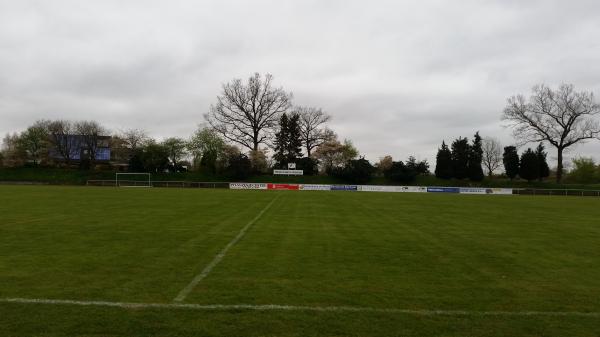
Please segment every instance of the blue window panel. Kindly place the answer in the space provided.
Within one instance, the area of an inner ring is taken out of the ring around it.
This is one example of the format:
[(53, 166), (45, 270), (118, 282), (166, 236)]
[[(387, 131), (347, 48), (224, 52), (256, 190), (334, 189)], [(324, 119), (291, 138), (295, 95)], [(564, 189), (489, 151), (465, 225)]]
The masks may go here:
[(96, 160), (104, 160), (106, 161), (110, 160), (110, 154), (111, 156), (110, 148), (98, 148), (96, 154)]

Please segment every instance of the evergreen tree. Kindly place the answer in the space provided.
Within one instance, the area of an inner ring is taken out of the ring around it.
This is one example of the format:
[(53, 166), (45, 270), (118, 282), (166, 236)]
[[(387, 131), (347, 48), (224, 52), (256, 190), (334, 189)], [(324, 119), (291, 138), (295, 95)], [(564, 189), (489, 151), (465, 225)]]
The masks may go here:
[(275, 153), (273, 157), (277, 163), (276, 166), (283, 168), (287, 168), (287, 164), (296, 162), (301, 156), (301, 152), (302, 142), (300, 132), (299, 114), (293, 114), (289, 117), (285, 113), (280, 116), (279, 126), (280, 128), (275, 137)]
[(521, 178), (531, 181), (539, 178), (540, 171), (540, 167), (537, 154), (529, 147), (522, 155), (521, 157), (519, 174)]
[(540, 170), (539, 171), (539, 179), (540, 181), (544, 179), (545, 178), (549, 177), (550, 173), (549, 164), (548, 166), (547, 159), (547, 152), (545, 152), (545, 148), (541, 142), (536, 149), (536, 153)]
[(283, 113), (281, 116), (279, 122), (279, 130), (275, 136), (275, 152), (273, 158), (276, 162), (276, 166), (282, 169), (285, 164), (286, 166), (286, 150), (287, 150), (289, 122), (287, 114)]
[(302, 143), (300, 121), (300, 115), (295, 113), (291, 115), (288, 123), (286, 153), (288, 162), (291, 163), (295, 162), (302, 157)]
[(467, 138), (458, 137), (452, 144), (452, 165), (453, 177), (457, 179), (463, 179), (468, 178), (468, 166), (469, 160), (470, 146)]
[(515, 146), (508, 146), (504, 148), (503, 161), (504, 166), (506, 174), (511, 180), (515, 178), (519, 173), (519, 156), (517, 150)]
[(444, 179), (450, 179), (453, 177), (452, 168), (452, 155), (450, 150), (446, 144), (443, 141), (442, 144), (438, 151), (436, 158), (436, 162), (435, 175), (437, 178)]
[(484, 179), (484, 175), (482, 167), (483, 154), (482, 143), (482, 139), (479, 134), (479, 132), (477, 132), (474, 137), (473, 143), (471, 147), (470, 146), (468, 165), (468, 176), (470, 180), (475, 181), (481, 181)]

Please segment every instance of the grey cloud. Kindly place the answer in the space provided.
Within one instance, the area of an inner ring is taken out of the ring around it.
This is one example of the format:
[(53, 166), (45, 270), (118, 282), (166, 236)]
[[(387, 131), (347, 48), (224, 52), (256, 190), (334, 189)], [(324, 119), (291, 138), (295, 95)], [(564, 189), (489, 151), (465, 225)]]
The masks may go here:
[[(332, 127), (344, 138), (352, 139), (362, 153), (373, 160), (388, 153), (400, 159), (412, 154), (432, 161), (439, 143), (461, 136), (471, 136), (476, 131), (499, 138), (506, 144), (513, 142), (509, 131), (501, 126), (500, 115), (506, 98), (516, 93), (527, 93), (532, 85), (541, 82), (554, 85), (564, 82), (574, 83), (578, 89), (600, 93), (600, 40), (596, 37), (600, 27), (600, 3), (596, 1), (518, 0), (408, 1), (377, 0), (373, 1), (212, 0), (206, 1), (82, 1), (68, 0), (42, 1), (0, 1), (0, 134), (20, 130), (38, 118), (96, 119), (115, 130), (133, 127), (145, 128), (156, 137), (175, 135), (188, 137), (219, 93), (222, 83), (237, 77), (245, 78), (255, 71), (273, 73), (277, 84), (295, 93), (295, 103), (322, 107), (333, 115)], [(575, 148), (570, 155), (600, 156), (600, 141)]]

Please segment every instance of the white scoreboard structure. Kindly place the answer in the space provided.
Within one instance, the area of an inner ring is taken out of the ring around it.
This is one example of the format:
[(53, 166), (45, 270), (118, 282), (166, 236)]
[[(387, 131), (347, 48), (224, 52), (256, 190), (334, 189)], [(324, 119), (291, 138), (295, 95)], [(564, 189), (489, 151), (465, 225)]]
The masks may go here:
[(286, 170), (274, 170), (273, 173), (275, 175), (298, 176), (303, 176), (303, 170), (297, 170), (296, 167), (296, 163), (288, 163), (288, 169)]

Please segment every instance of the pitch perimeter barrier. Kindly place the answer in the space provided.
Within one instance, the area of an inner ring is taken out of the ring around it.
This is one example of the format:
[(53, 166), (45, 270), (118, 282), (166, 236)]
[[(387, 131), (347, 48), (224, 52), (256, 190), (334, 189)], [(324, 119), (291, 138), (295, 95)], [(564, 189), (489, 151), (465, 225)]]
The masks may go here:
[[(199, 182), (177, 181), (150, 181), (150, 187), (169, 188), (215, 188), (230, 189), (230, 182)], [(126, 187), (148, 187), (148, 181), (124, 180), (119, 180), (118, 182), (119, 186)], [(100, 186), (113, 187), (117, 186), (117, 182), (114, 180), (88, 180), (86, 185), (91, 186)]]
[[(401, 193), (424, 193), (457, 194), (496, 195), (531, 195), (554, 196), (575, 196), (600, 197), (600, 190), (570, 189), (566, 189), (504, 188), (465, 187), (407, 186), (367, 185), (338, 185), (316, 184), (291, 184), (269, 183), (241, 183), (219, 182), (199, 182), (177, 181), (151, 181), (149, 186), (164, 188), (217, 188), (239, 190), (280, 190), (303, 191), (337, 191), (368, 192)], [(118, 185), (115, 180), (87, 180), (87, 186), (99, 186), (114, 187)], [(136, 187), (148, 186), (148, 181), (124, 180), (119, 180), (119, 186)]]

